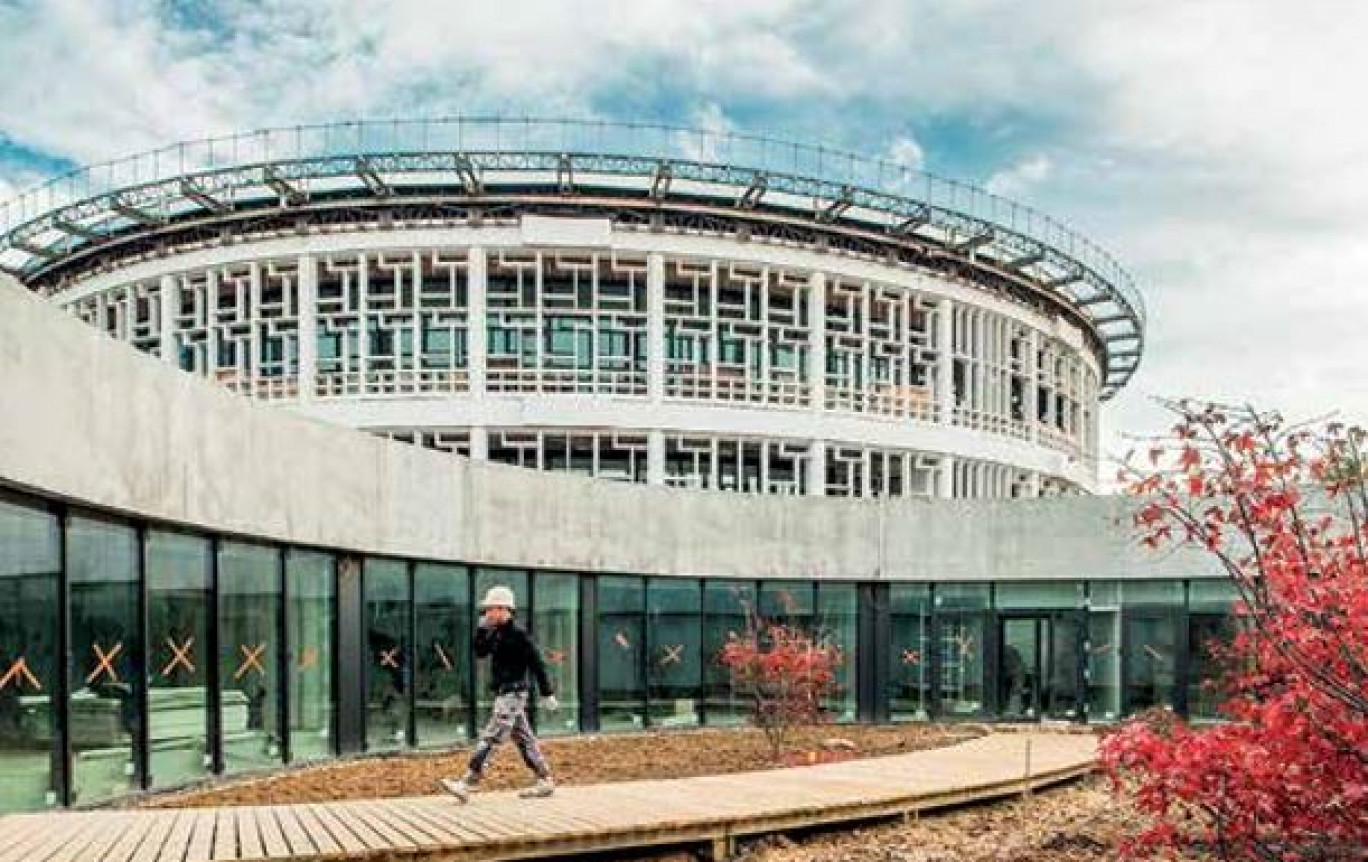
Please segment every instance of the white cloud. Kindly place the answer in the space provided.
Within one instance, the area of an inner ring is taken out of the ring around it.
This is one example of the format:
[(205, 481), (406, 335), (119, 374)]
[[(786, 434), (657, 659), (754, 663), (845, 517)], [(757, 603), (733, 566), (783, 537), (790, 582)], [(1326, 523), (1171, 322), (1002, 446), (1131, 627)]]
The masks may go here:
[(1048, 156), (1041, 154), (1033, 154), (991, 175), (985, 184), (986, 191), (1011, 199), (1024, 198), (1038, 185), (1050, 177), (1054, 165)]
[(912, 171), (919, 171), (923, 169), (925, 164), (925, 154), (922, 146), (914, 137), (904, 135), (897, 138), (889, 145), (883, 157), (889, 162)]
[[(807, 128), (816, 136), (920, 168), (928, 144), (940, 162), (943, 144), (928, 132), (947, 125), (979, 131), (1001, 164), (987, 186), (1008, 197), (1025, 197), (1112, 248), (1136, 274), (1152, 311), (1146, 359), (1134, 385), (1105, 416), (1109, 427), (1161, 425), (1143, 393), (1257, 397), (1296, 413), (1317, 413), (1332, 405), (1368, 417), (1356, 321), (1367, 319), (1368, 122), (1357, 108), (1368, 62), (1358, 43), (1368, 28), (1368, 3), (1217, 0), (1202, 2), (1038, 0), (1026, 16), (1014, 0), (638, 0), (508, 0), (499, 4), (339, 0), (323, 5), (281, 0), (226, 0), (213, 7), (228, 29), (213, 33), (172, 17), (158, 0), (19, 0), (0, 7), (0, 131), (27, 149), (92, 162), (179, 139), (255, 127), (349, 117), (476, 113), (592, 115), (679, 104), (683, 123), (725, 133), (750, 116), (749, 133)], [(0, 164), (0, 195), (29, 179)], [(868, 130), (910, 128), (921, 138), (880, 139)]]

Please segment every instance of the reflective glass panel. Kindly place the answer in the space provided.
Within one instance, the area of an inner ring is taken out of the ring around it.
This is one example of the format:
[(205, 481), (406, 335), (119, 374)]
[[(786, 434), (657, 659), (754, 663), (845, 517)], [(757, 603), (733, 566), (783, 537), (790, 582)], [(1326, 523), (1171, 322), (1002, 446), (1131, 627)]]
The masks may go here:
[(573, 733), (579, 730), (579, 599), (580, 577), (572, 574), (537, 573), (535, 583), (535, 605), (532, 623), (532, 633), (547, 665), (547, 669), (555, 688), (560, 707), (557, 713), (549, 714), (539, 708), (536, 713), (538, 733), (544, 735)]
[(225, 770), (231, 772), (270, 766), (282, 762), (281, 729), (281, 577), (281, 553), (272, 547), (225, 541), (219, 545), (219, 573), (220, 722)]
[(651, 578), (647, 587), (647, 634), (649, 645), (647, 660), (651, 725), (663, 727), (691, 726), (698, 723), (702, 684), (702, 592), (697, 579)]
[(721, 651), (732, 634), (745, 635), (750, 617), (756, 613), (756, 591), (752, 582), (705, 579), (703, 595), (704, 621), (702, 633), (702, 657), (706, 722), (711, 725), (735, 724), (744, 721), (749, 714), (749, 704), (737, 696), (732, 687), (730, 673), (720, 660)]
[(603, 576), (598, 578), (598, 630), (600, 725), (603, 730), (634, 729), (644, 727), (646, 698), (644, 657), (647, 646), (645, 632), (645, 592), (642, 578), (623, 576)]
[(0, 499), (0, 776), (0, 813), (40, 808), (56, 802), (55, 792), (59, 779), (54, 770), (56, 715), (51, 699), (57, 676), (58, 571), (60, 550), (59, 522), (55, 516), (45, 511)]
[(150, 531), (146, 538), (149, 644), (149, 704), (150, 772), (153, 786), (162, 787), (180, 784), (205, 776), (209, 768), (207, 661), (207, 627), (210, 614), (211, 543), (202, 537), (181, 533)]
[(145, 670), (139, 654), (138, 547), (136, 531), (121, 524), (77, 517), (68, 521), (67, 564), (70, 581), (71, 663), (70, 733), (71, 737), (73, 803), (88, 804), (125, 794), (136, 786), (134, 747), (141, 718), (137, 709), (137, 688)]
[(290, 647), (290, 751), (293, 761), (326, 759), (335, 752), (333, 737), (335, 701), (334, 688), (333, 649), (335, 626), (335, 560), (330, 554), (291, 549), (286, 556), (288, 595), (287, 622)]
[(366, 675), (366, 750), (373, 751), (396, 749), (408, 744), (408, 719), (411, 651), (409, 639), (411, 610), (407, 564), (401, 561), (367, 558), (363, 570), (364, 617), (367, 656)]
[(415, 570), (415, 608), (417, 632), (416, 685), (416, 714), (418, 743), (422, 745), (444, 745), (464, 740), (470, 735), (469, 692), (471, 666), (472, 613), (470, 606), (468, 573), (465, 567), (422, 563)]

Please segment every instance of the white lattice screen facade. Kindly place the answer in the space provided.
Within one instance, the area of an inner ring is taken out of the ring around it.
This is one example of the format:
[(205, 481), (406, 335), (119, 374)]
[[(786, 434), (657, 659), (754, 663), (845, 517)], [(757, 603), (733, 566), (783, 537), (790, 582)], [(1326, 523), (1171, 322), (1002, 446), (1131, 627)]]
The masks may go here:
[[(965, 289), (940, 292), (933, 276), (908, 287), (905, 267), (889, 267), (889, 277), (748, 259), (742, 242), (733, 258), (642, 250), (475, 245), (254, 256), (246, 242), (237, 261), (181, 269), (174, 254), (159, 262), (156, 276), (125, 281), (103, 275), (106, 285), (57, 298), (76, 315), (122, 341), (245, 395), (288, 404), (417, 445), (531, 468), (572, 472), (606, 479), (746, 493), (853, 496), (1010, 498), (1077, 491), (1096, 463), (1100, 382), (1097, 362), (1076, 334), (1032, 311), (964, 300)], [(1011, 452), (1062, 455), (1071, 471), (1053, 471)]]

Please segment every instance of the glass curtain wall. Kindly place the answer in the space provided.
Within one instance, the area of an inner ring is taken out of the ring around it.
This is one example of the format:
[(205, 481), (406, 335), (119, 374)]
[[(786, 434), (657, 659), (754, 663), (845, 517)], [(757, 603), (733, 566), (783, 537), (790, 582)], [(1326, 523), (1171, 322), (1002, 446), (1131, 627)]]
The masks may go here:
[(647, 696), (645, 674), (646, 641), (645, 622), (645, 592), (643, 578), (627, 576), (603, 576), (598, 579), (598, 635), (600, 726), (604, 730), (638, 729), (644, 727)]
[(1122, 656), (1123, 712), (1128, 715), (1156, 707), (1177, 707), (1179, 703), (1179, 656), (1186, 633), (1183, 628), (1184, 606), (1184, 586), (1182, 582), (1118, 583), (1123, 611)]
[(416, 621), (415, 702), (418, 745), (449, 745), (467, 739), (470, 734), (470, 705), (472, 620), (469, 576), (465, 567), (420, 563), (415, 568), (414, 596)]
[(406, 562), (384, 559), (366, 559), (362, 572), (366, 661), (365, 674), (366, 698), (365, 723), (365, 746), (367, 751), (393, 750), (409, 743), (409, 708), (412, 652), (410, 640), (411, 606), (409, 583), (409, 568)]
[(1232, 582), (1223, 579), (1206, 581), (1192, 580), (1188, 586), (1188, 639), (1187, 707), (1191, 719), (1212, 720), (1221, 718), (1221, 706), (1227, 696), (1222, 686), (1222, 680), (1227, 670), (1227, 661), (1219, 655), (1220, 645), (1232, 643), (1238, 631), (1238, 619), (1231, 611), (1238, 600), (1238, 591)]
[(702, 695), (702, 592), (697, 579), (651, 578), (647, 583), (647, 666), (649, 705), (649, 724), (669, 728), (693, 726), (699, 724)]
[(125, 524), (74, 516), (67, 524), (67, 564), (70, 587), (71, 658), (70, 735), (72, 766), (71, 786), (73, 803), (89, 804), (123, 795), (136, 788), (139, 777), (135, 745), (141, 731), (138, 703), (145, 665), (140, 654), (139, 552), (137, 531)]
[(211, 613), (212, 544), (205, 538), (185, 533), (149, 531), (146, 536), (146, 568), (148, 615), (149, 682), (148, 705), (149, 764), (151, 784), (156, 787), (175, 786), (204, 776), (212, 766), (208, 720), (208, 623)]
[(982, 716), (986, 708), (986, 644), (991, 604), (990, 584), (937, 584), (935, 590), (940, 670), (939, 679), (939, 709), (942, 716), (949, 718)]
[(538, 734), (549, 736), (576, 733), (579, 729), (579, 602), (580, 577), (574, 574), (552, 573), (537, 573), (535, 577), (535, 603), (531, 619), (531, 632), (542, 653), (560, 704), (559, 712), (549, 715), (539, 709), (536, 713)]
[(750, 712), (750, 704), (734, 690), (729, 671), (720, 661), (721, 652), (732, 635), (743, 636), (757, 611), (755, 585), (749, 582), (706, 579), (703, 584), (702, 662), (703, 673), (704, 719), (709, 725), (729, 725), (744, 722)]
[(220, 724), (225, 772), (234, 772), (279, 764), (283, 758), (281, 715), (281, 638), (283, 631), (281, 616), (282, 554), (273, 547), (225, 541), (219, 545), (218, 593), (219, 642)]
[(854, 722), (857, 717), (857, 690), (856, 686), (858, 654), (857, 646), (858, 594), (856, 584), (822, 582), (816, 586), (816, 636), (821, 640), (832, 644), (838, 649), (839, 663), (836, 675), (836, 689), (823, 705), (830, 718), (839, 723)]
[(54, 514), (0, 498), (0, 776), (0, 812), (40, 808), (57, 802), (60, 755), (56, 749), (57, 713), (54, 706), (60, 650), (57, 637), (59, 608), (60, 524)]
[(289, 644), (290, 706), (289, 750), (292, 761), (306, 761), (324, 759), (334, 754), (335, 701), (333, 660), (336, 623), (336, 580), (335, 561), (331, 554), (291, 549), (286, 556), (287, 596), (287, 624)]
[(931, 633), (931, 589), (928, 584), (890, 584), (890, 639), (891, 655), (889, 681), (890, 719), (895, 722), (925, 720), (929, 718), (930, 700), (930, 659), (929, 648)]

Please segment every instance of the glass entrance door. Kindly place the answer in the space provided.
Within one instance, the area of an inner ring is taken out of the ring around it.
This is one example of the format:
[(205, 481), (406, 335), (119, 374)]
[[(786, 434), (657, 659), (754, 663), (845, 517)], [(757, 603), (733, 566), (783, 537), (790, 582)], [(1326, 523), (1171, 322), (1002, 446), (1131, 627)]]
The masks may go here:
[(1082, 675), (1081, 664), (1081, 632), (1079, 621), (1071, 614), (1038, 614), (1003, 617), (999, 620), (998, 692), (999, 714), (1003, 719), (1033, 721), (1041, 718), (1072, 719), (1079, 715)]

